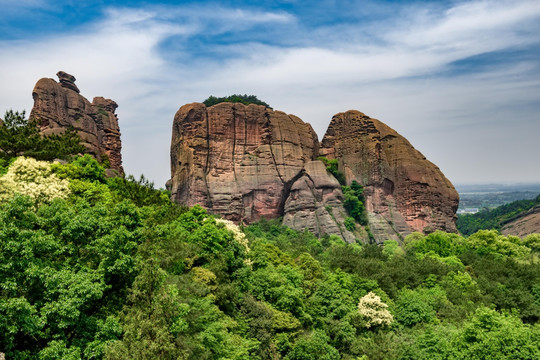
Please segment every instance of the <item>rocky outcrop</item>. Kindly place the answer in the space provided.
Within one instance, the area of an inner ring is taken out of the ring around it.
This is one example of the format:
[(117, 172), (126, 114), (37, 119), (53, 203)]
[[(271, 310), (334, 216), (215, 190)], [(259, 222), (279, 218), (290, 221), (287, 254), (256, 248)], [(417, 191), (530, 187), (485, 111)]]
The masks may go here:
[[(309, 229), (318, 234), (337, 234), (353, 242), (354, 235), (341, 229), (344, 210), (340, 204), (342, 197), (341, 189), (333, 177), (327, 174), (324, 165), (319, 161), (313, 161), (318, 155), (318, 139), (311, 126), (295, 116), (272, 110), (260, 105), (245, 105), (237, 103), (221, 103), (207, 108), (203, 103), (193, 103), (181, 107), (175, 115), (173, 127), (171, 151), (171, 180), (167, 183), (174, 201), (191, 206), (198, 203), (211, 211), (236, 222), (250, 223), (263, 217), (269, 219), (283, 216), (286, 224), (298, 230)], [(337, 206), (334, 212), (338, 222), (325, 210), (324, 205)], [(305, 194), (312, 196), (309, 200)]]
[(273, 218), (282, 215), (285, 201), (291, 186), (301, 174), (305, 162), (313, 160), (318, 152), (318, 140), (311, 126), (296, 117), (258, 105), (246, 105), (235, 103), (222, 103), (208, 108), (199, 102), (180, 107), (174, 118), (171, 151), (171, 168), (172, 178), (169, 183), (174, 201), (190, 205), (199, 204), (234, 221), (252, 222), (262, 217)]
[(537, 206), (529, 210), (520, 214), (511, 220), (505, 223), (502, 228), (501, 233), (505, 235), (513, 235), (521, 237), (524, 237), (533, 233), (540, 233), (540, 206)]
[(221, 103), (207, 108), (204, 104), (194, 103), (180, 107), (174, 118), (171, 151), (171, 180), (167, 183), (174, 201), (191, 206), (198, 203), (211, 211), (236, 222), (250, 223), (259, 219), (283, 217), (283, 224), (298, 230), (306, 229), (319, 236), (335, 234), (350, 242), (358, 240), (368, 241), (368, 229), (357, 224), (353, 230), (349, 222), (347, 230), (344, 225), (347, 214), (343, 206), (343, 194), (339, 182), (327, 171), (323, 162), (316, 160), (319, 154), (337, 159), (349, 185), (354, 179), (364, 186), (370, 229), (375, 240), (380, 243), (388, 239), (400, 239), (413, 231), (430, 231), (438, 229), (456, 232), (455, 216), (459, 195), (437, 167), (430, 162), (405, 139), (389, 127), (354, 110), (334, 116), (320, 148), (317, 137), (310, 125), (296, 117), (258, 105), (246, 105), (235, 103)]
[(302, 230), (306, 229), (318, 236), (329, 234), (334, 234), (339, 236), (348, 242), (355, 242), (356, 238), (360, 239), (365, 238), (367, 234), (359, 226), (356, 231), (352, 232), (348, 231), (344, 226), (345, 219), (348, 215), (343, 207), (343, 196), (339, 182), (330, 174), (326, 171), (326, 167), (322, 161), (310, 161), (305, 164), (303, 174), (292, 185), (285, 204), (283, 219), (283, 224), (294, 229)]
[(114, 101), (100, 97), (94, 97), (92, 104), (84, 97), (79, 94), (79, 90), (75, 84), (75, 77), (62, 71), (57, 73), (59, 82), (49, 78), (42, 78), (36, 84), (33, 91), (34, 105), (30, 115), (30, 119), (37, 120), (41, 127), (42, 133), (46, 135), (60, 133), (70, 126), (74, 128), (82, 140), (87, 152), (91, 154), (101, 161), (107, 159), (110, 164), (110, 168), (120, 174), (124, 173), (122, 165), (120, 131), (117, 117), (115, 113), (117, 105)]
[(354, 180), (363, 185), (371, 231), (378, 242), (388, 239), (399, 239), (413, 231), (427, 232), (439, 229), (451, 232), (457, 232), (455, 222), (458, 203), (458, 194), (451, 183), (435, 165), (430, 162), (403, 137), (386, 125), (376, 119), (372, 119), (358, 111), (348, 111), (334, 116), (322, 141), (320, 151), (321, 155), (338, 160), (339, 166), (349, 184)]

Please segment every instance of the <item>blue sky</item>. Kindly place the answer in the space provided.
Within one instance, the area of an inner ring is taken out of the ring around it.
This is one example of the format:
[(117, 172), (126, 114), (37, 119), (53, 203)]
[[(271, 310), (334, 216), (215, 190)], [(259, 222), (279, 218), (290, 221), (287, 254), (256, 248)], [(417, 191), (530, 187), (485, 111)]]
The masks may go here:
[(0, 0), (0, 82), (0, 112), (10, 109), (31, 111), (32, 103), (31, 91), (40, 77), (54, 77), (59, 69), (76, 76), (81, 93), (91, 100), (95, 95), (115, 99), (122, 133), (124, 164), (127, 172), (137, 175), (143, 173), (161, 187), (169, 177), (169, 148), (173, 116), (181, 105), (206, 99), (209, 95), (223, 96), (235, 93), (254, 94), (275, 108), (298, 116), (312, 124), (321, 140), (333, 114), (351, 109), (357, 109), (388, 124), (404, 136), (455, 183), (510, 182), (540, 182), (540, 145), (537, 141), (540, 125), (540, 0), (404, 1), (160, 1), (96, 1)]

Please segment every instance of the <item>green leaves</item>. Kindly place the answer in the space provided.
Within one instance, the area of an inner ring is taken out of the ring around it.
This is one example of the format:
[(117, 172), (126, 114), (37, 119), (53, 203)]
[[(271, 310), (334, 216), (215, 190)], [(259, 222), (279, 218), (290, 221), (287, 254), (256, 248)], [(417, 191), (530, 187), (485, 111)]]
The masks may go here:
[[(181, 358), (188, 359), (302, 359), (375, 358), (432, 359), (474, 358), (479, 354), (485, 358), (538, 358), (538, 326), (524, 325), (537, 323), (540, 315), (539, 265), (536, 261), (538, 239), (534, 234), (523, 240), (489, 231), (479, 232), (468, 238), (440, 232), (408, 235), (403, 248), (397, 241), (386, 241), (384, 246), (347, 244), (336, 238), (319, 239), (309, 232), (297, 232), (282, 226), (278, 220), (262, 221), (244, 228), (214, 218), (198, 205), (189, 210), (172, 204), (164, 193), (142, 179), (104, 179), (102, 167), (91, 157), (82, 157), (68, 164), (55, 166), (55, 174), (64, 178), (72, 192), (67, 199), (55, 198), (41, 204), (27, 196), (15, 195), (0, 206), (0, 333), (0, 348), (8, 358), (125, 359)], [(346, 191), (350, 199), (361, 201), (361, 187), (354, 182)]]
[(236, 94), (226, 97), (219, 97), (211, 96), (204, 101), (205, 106), (209, 107), (223, 102), (240, 103), (247, 105), (252, 104), (262, 105), (271, 109), (271, 107), (266, 103), (260, 100), (254, 95), (245, 95)]
[(540, 328), (536, 326), (525, 325), (515, 316), (508, 314), (501, 314), (489, 308), (482, 307), (478, 309), (472, 318), (464, 324), (463, 328), (457, 333), (452, 342), (454, 346), (452, 357), (464, 359), (534, 359), (540, 357), (540, 350), (539, 346), (540, 338)]
[(351, 186), (342, 186), (342, 190), (344, 195), (344, 200), (343, 205), (351, 217), (355, 220), (360, 224), (364, 226), (368, 225), (368, 219), (366, 210), (363, 203), (364, 201), (363, 191), (363, 187), (355, 181), (353, 179)]
[(25, 112), (14, 112), (10, 110), (5, 113), (4, 120), (4, 124), (0, 126), (0, 158), (5, 159), (10, 159), (19, 156), (23, 156), (32, 157), (39, 160), (67, 159), (69, 156), (84, 152), (85, 148), (80, 143), (80, 139), (76, 132), (72, 129), (68, 129), (60, 135), (41, 136), (38, 124), (35, 120), (30, 121), (25, 118)]

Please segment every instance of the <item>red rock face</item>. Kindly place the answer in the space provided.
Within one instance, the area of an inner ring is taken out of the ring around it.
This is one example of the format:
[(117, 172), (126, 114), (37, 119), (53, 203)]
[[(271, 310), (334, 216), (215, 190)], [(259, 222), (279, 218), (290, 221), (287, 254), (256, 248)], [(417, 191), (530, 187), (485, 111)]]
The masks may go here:
[(76, 130), (88, 152), (100, 160), (106, 155), (109, 160), (112, 169), (120, 174), (124, 173), (122, 165), (120, 132), (115, 111), (117, 105), (114, 101), (100, 97), (94, 98), (92, 103), (80, 95), (73, 76), (63, 72), (58, 72), (60, 83), (48, 78), (42, 78), (36, 84), (33, 91), (34, 105), (29, 118), (34, 119), (40, 123), (42, 133), (46, 135), (63, 132), (67, 127), (71, 126)]
[(400, 239), (412, 231), (437, 230), (456, 231), (455, 218), (458, 202), (457, 192), (437, 167), (427, 160), (405, 139), (387, 126), (356, 111), (335, 115), (320, 148), (317, 138), (311, 127), (297, 117), (256, 105), (222, 103), (208, 108), (199, 102), (181, 106), (174, 118), (171, 151), (171, 180), (167, 183), (174, 201), (191, 206), (199, 203), (211, 211), (233, 221), (248, 223), (264, 218), (283, 217), (284, 224), (298, 230), (308, 229), (317, 235), (334, 234), (349, 242), (368, 240), (367, 231), (359, 225), (351, 232), (344, 228), (344, 221), (347, 215), (343, 207), (343, 196), (339, 182), (326, 171), (324, 164), (316, 159), (319, 154), (338, 159), (340, 169), (345, 173), (348, 184), (356, 180), (364, 186), (370, 228), (377, 243), (389, 239)]
[(307, 229), (319, 237), (328, 234), (337, 235), (349, 243), (354, 243), (357, 239), (367, 239), (367, 234), (359, 225), (356, 231), (352, 232), (346, 229), (344, 225), (345, 219), (348, 215), (343, 206), (343, 194), (341, 190), (341, 186), (334, 176), (328, 173), (323, 162), (318, 160), (305, 163), (302, 175), (292, 185), (286, 200), (283, 217), (283, 224), (291, 228), (299, 230)]
[(282, 215), (285, 202), (290, 188), (301, 173), (305, 162), (313, 160), (318, 152), (318, 139), (310, 125), (305, 123), (295, 116), (272, 110), (259, 105), (250, 105), (223, 103), (207, 108), (202, 103), (194, 103), (180, 107), (174, 118), (171, 151), (171, 179), (168, 185), (172, 191), (173, 200), (190, 206), (199, 204), (233, 221), (251, 222), (262, 218), (275, 218)]
[(339, 169), (345, 174), (347, 182), (357, 181), (365, 187), (366, 205), (369, 215), (371, 229), (377, 241), (401, 237), (413, 231), (429, 231), (438, 229), (450, 232), (457, 232), (455, 221), (459, 198), (452, 184), (434, 164), (430, 162), (405, 139), (395, 131), (379, 121), (371, 118), (358, 111), (350, 111), (334, 115), (321, 146), (321, 155), (338, 159)]

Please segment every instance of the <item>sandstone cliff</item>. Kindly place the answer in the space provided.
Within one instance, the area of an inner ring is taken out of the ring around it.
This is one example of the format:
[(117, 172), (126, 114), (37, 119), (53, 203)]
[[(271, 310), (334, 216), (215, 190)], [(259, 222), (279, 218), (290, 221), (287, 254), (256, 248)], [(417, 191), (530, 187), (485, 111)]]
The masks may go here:
[[(283, 216), (286, 224), (300, 230), (307, 228), (318, 234), (336, 234), (354, 242), (354, 235), (340, 229), (343, 210), (341, 203), (342, 197), (341, 190), (335, 179), (327, 174), (322, 163), (314, 160), (318, 154), (318, 139), (311, 126), (295, 116), (254, 104), (248, 106), (238, 103), (221, 103), (207, 108), (202, 102), (181, 106), (174, 118), (171, 149), (171, 179), (168, 184), (173, 200), (190, 206), (199, 204), (228, 219), (238, 222), (250, 223), (264, 217), (269, 219)], [(324, 208), (326, 204), (336, 206), (337, 220), (333, 219)], [(304, 194), (310, 194), (311, 198), (307, 198)]]
[(393, 238), (397, 239), (413, 231), (430, 231), (438, 229), (456, 233), (455, 216), (459, 201), (458, 194), (451, 183), (435, 165), (430, 162), (403, 137), (382, 122), (371, 118), (358, 111), (348, 111), (334, 116), (322, 141), (320, 153), (329, 158), (338, 159), (340, 171), (344, 173), (347, 183), (355, 180), (364, 186), (368, 214), (371, 229), (377, 241)]
[(33, 91), (34, 105), (30, 115), (30, 119), (37, 120), (41, 127), (42, 133), (46, 135), (63, 132), (67, 127), (71, 126), (76, 130), (88, 152), (100, 160), (105, 157), (109, 160), (111, 169), (120, 174), (124, 173), (122, 165), (120, 132), (115, 112), (117, 105), (114, 101), (100, 97), (95, 97), (91, 103), (84, 97), (79, 94), (79, 90), (75, 83), (75, 77), (60, 70), (57, 74), (59, 82), (49, 78), (42, 78), (36, 84)]
[(320, 148), (317, 137), (310, 125), (296, 117), (258, 105), (245, 105), (237, 103), (221, 103), (207, 108), (203, 103), (193, 103), (181, 107), (174, 117), (171, 151), (171, 180), (167, 183), (174, 201), (188, 205), (200, 204), (211, 211), (233, 221), (248, 223), (261, 219), (283, 217), (283, 224), (298, 230), (308, 229), (317, 235), (334, 234), (349, 242), (357, 240), (368, 241), (368, 232), (359, 224), (353, 232), (345, 230), (344, 223), (347, 214), (343, 206), (343, 195), (339, 182), (327, 172), (324, 163), (315, 159), (320, 155), (337, 159), (349, 185), (354, 179), (364, 186), (370, 228), (377, 243), (389, 239), (399, 239), (413, 231), (430, 231), (438, 229), (455, 232), (455, 214), (458, 204), (458, 194), (439, 169), (430, 162), (405, 139), (389, 127), (356, 111), (338, 114), (334, 116)]

